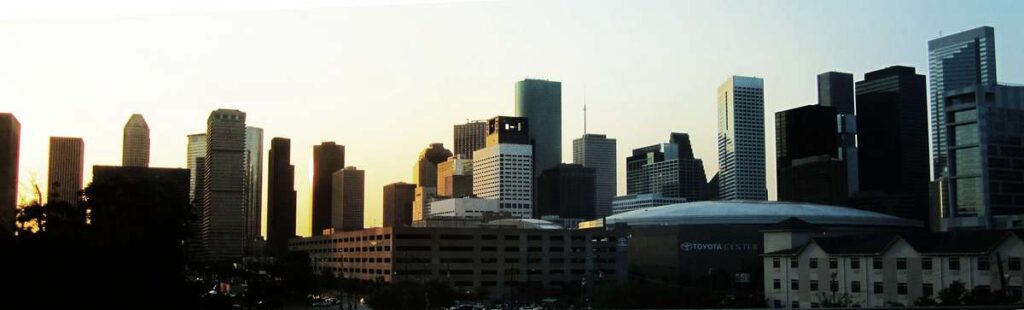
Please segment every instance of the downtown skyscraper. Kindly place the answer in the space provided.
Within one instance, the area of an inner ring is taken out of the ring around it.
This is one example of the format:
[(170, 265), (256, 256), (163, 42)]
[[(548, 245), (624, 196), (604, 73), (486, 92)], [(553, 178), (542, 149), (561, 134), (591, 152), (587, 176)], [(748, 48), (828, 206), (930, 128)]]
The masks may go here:
[(765, 168), (764, 93), (763, 80), (755, 77), (731, 76), (718, 89), (718, 132), (719, 182), (719, 200), (767, 200)]
[(18, 201), (18, 182), (20, 139), (20, 124), (16, 117), (10, 113), (0, 113), (0, 233), (7, 234), (13, 234)]
[(946, 116), (944, 102), (947, 91), (961, 89), (972, 86), (985, 87), (997, 85), (997, 77), (994, 28), (985, 26), (933, 39), (928, 42), (929, 64), (929, 74), (931, 98), (930, 108), (931, 112), (932, 178), (939, 178), (945, 172), (948, 140)]
[(247, 126), (245, 132), (246, 137), (245, 146), (245, 162), (246, 166), (245, 183), (246, 195), (245, 208), (245, 216), (246, 224), (245, 228), (246, 246), (246, 254), (252, 254), (261, 235), (262, 194), (263, 150), (263, 129), (251, 126)]
[(75, 204), (80, 200), (79, 193), (83, 188), (84, 158), (84, 142), (81, 138), (73, 137), (51, 137), (49, 147), (49, 157), (47, 189), (47, 202), (62, 201)]
[(344, 168), (345, 150), (344, 146), (328, 141), (315, 146), (313, 152), (313, 173), (312, 196), (312, 235), (322, 235), (324, 229), (332, 228), (332, 210), (333, 206), (332, 199), (332, 175), (336, 172)]
[(669, 143), (658, 144), (635, 149), (626, 159), (626, 195), (654, 194), (658, 197), (683, 198), (687, 201), (697, 201), (707, 199), (707, 182), (702, 159), (695, 158), (688, 133), (671, 133)]
[(275, 137), (271, 141), (268, 159), (268, 181), (267, 242), (267, 251), (269, 255), (276, 257), (282, 257), (287, 254), (288, 240), (296, 235), (296, 210), (295, 169), (290, 160), (290, 154), (291, 146), (290, 139)]
[(460, 155), (464, 158), (472, 160), (473, 152), (486, 146), (486, 122), (482, 121), (472, 121), (465, 124), (458, 124), (454, 125), (454, 130), (453, 134), (454, 140), (454, 155)]
[[(205, 158), (207, 149), (206, 144), (206, 133), (192, 134), (187, 136), (187, 143), (186, 166), (190, 172), (190, 198), (193, 202), (197, 201), (202, 202), (202, 186), (197, 186), (197, 182), (200, 180), (204, 173), (204, 169), (200, 169), (200, 165), (205, 165)], [(195, 207), (201, 207), (201, 203), (197, 203)]]
[(929, 174), (928, 163), (927, 94), (925, 76), (916, 73), (914, 67), (893, 66), (864, 74), (864, 80), (856, 82), (856, 98), (858, 127), (860, 191), (850, 202), (851, 207), (883, 213), (928, 223), (928, 190)]
[(529, 142), (533, 147), (533, 173), (535, 180), (543, 170), (554, 167), (562, 162), (561, 146), (562, 142), (561, 82), (531, 79), (526, 79), (515, 83), (515, 116), (527, 118), (530, 125), (529, 136)]
[(145, 120), (141, 114), (132, 114), (125, 126), (123, 134), (122, 166), (131, 167), (148, 167), (150, 156), (150, 133), (149, 128)]
[(806, 202), (840, 206), (845, 205), (850, 194), (848, 190), (845, 163), (839, 157), (839, 136), (837, 130), (837, 114), (834, 106), (808, 105), (775, 113), (777, 187), (778, 201)]
[(406, 227), (411, 226), (413, 215), (413, 201), (416, 188), (415, 184), (401, 182), (385, 185), (383, 188), (383, 227)]
[(363, 229), (364, 225), (365, 193), (365, 172), (352, 166), (350, 166), (336, 172), (332, 176), (332, 226), (335, 231), (347, 231)]
[(206, 258), (212, 260), (241, 258), (245, 254), (246, 246), (246, 162), (246, 114), (240, 110), (218, 109), (211, 113), (207, 122), (207, 149), (202, 181), (203, 185), (203, 213), (201, 219), (201, 228), (202, 242)]
[(533, 188), (536, 179), (533, 175), (533, 149), (529, 143), (530, 139), (527, 118), (498, 116), (488, 121), (487, 146), (475, 152), (473, 162), (473, 193), (480, 198), (497, 200), (499, 204), (499, 211), (508, 213), (514, 217), (532, 218)]
[(573, 140), (573, 163), (582, 165), (584, 167), (595, 169), (595, 217), (601, 217), (611, 215), (612, 207), (612, 202), (617, 192), (616, 158), (617, 160), (616, 141), (602, 134), (585, 134), (581, 137)]

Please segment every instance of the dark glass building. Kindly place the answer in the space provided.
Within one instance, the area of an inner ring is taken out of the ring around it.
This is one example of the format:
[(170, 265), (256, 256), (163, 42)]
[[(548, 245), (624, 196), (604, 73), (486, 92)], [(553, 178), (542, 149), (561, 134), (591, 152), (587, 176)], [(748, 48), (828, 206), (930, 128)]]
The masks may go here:
[(707, 187), (707, 181), (702, 160), (695, 158), (688, 134), (682, 133), (671, 133), (669, 143), (653, 145), (633, 150), (631, 156), (626, 158), (627, 174), (627, 195), (654, 193), (660, 194), (664, 197), (681, 197), (691, 201), (705, 200), (708, 196)]
[(9, 113), (0, 113), (0, 233), (5, 234), (12, 235), (15, 227), (15, 217), (17, 212), (18, 188), (18, 182), (20, 138), (20, 124), (14, 115)]
[(295, 237), (296, 221), (296, 192), (294, 188), (294, 166), (290, 164), (290, 139), (277, 137), (271, 140), (271, 146), (269, 151), (268, 176), (267, 239), (267, 254), (276, 257), (281, 257), (287, 253), (288, 239)]
[(244, 257), (247, 241), (245, 237), (246, 212), (246, 163), (245, 154), (246, 126), (245, 127), (246, 115), (243, 111), (228, 109), (219, 109), (212, 112), (208, 118), (206, 152), (203, 181), (203, 192), (202, 241), (206, 258), (212, 260), (235, 259)]
[(445, 148), (442, 143), (431, 143), (429, 147), (420, 152), (414, 170), (414, 179), (417, 185), (423, 187), (437, 187), (437, 165), (445, 161), (453, 155), (451, 151)]
[(856, 83), (858, 124), (860, 192), (851, 202), (852, 206), (928, 223), (928, 187), (929, 181), (927, 133), (927, 101), (925, 76), (916, 73), (913, 67), (894, 66), (865, 74), (864, 80)]
[(332, 175), (336, 172), (344, 168), (344, 160), (345, 150), (343, 145), (339, 145), (332, 142), (324, 142), (320, 145), (314, 146), (313, 159), (312, 210), (312, 235), (321, 235), (324, 229), (332, 228)]
[(333, 209), (332, 212), (332, 226), (335, 231), (347, 231), (364, 229), (364, 214), (365, 202), (364, 198), (365, 172), (354, 167), (350, 166), (333, 173), (332, 196)]
[(559, 164), (558, 166), (544, 170), (538, 180), (538, 203), (534, 213), (534, 218), (541, 218), (547, 216), (557, 216), (562, 219), (595, 219), (596, 209), (594, 193), (595, 189), (595, 169), (584, 167), (578, 164)]
[(406, 227), (411, 226), (413, 214), (413, 203), (416, 185), (412, 184), (399, 182), (386, 185), (383, 188), (383, 227)]
[(948, 90), (957, 90), (976, 85), (983, 87), (996, 85), (997, 81), (994, 28), (985, 26), (941, 37), (928, 42), (929, 60), (929, 71), (931, 98), (931, 113), (933, 174), (935, 178), (939, 177), (946, 167), (947, 127), (944, 99)]
[(532, 127), (529, 131), (529, 143), (533, 145), (534, 167), (534, 176), (538, 177), (542, 171), (560, 164), (562, 159), (561, 147), (562, 143), (561, 126), (561, 83), (554, 81), (527, 79), (515, 83), (515, 116), (528, 118)]
[(949, 209), (942, 225), (943, 229), (968, 229), (1017, 228), (1024, 227), (1024, 86), (1011, 86), (997, 85), (981, 87), (974, 86), (953, 90), (947, 90), (944, 110), (946, 114), (947, 128), (948, 169), (947, 196)]
[(848, 195), (845, 166), (839, 158), (839, 148), (836, 122), (837, 116), (836, 110), (831, 106), (809, 105), (775, 113), (778, 200), (817, 203), (832, 205), (845, 205)]
[(483, 121), (473, 121), (465, 124), (456, 124), (453, 131), (454, 141), (453, 145), (454, 149), (454, 155), (460, 155), (465, 158), (472, 160), (473, 152), (486, 146), (486, 131), (487, 123)]
[(854, 101), (853, 75), (849, 73), (831, 71), (822, 73), (817, 76), (818, 99), (818, 105), (834, 108), (836, 113), (853, 115), (855, 110)]

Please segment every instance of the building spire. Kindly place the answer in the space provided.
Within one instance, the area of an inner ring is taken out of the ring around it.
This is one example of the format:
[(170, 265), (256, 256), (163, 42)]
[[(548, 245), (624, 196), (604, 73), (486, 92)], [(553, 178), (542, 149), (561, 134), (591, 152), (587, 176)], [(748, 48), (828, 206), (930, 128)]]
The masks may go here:
[(587, 132), (587, 128), (586, 109), (586, 86), (584, 83), (584, 87), (583, 102), (584, 100), (583, 109), (583, 122), (584, 136), (586, 136)]

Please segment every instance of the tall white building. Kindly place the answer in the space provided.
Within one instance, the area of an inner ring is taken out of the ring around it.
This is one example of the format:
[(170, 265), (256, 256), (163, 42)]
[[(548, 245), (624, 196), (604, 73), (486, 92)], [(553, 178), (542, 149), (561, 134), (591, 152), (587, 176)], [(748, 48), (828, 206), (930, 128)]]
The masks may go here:
[(245, 148), (246, 172), (245, 183), (246, 192), (245, 215), (246, 222), (245, 231), (247, 246), (247, 252), (251, 255), (257, 241), (261, 236), (262, 220), (261, 216), (262, 212), (262, 204), (263, 144), (263, 129), (257, 127), (247, 126), (245, 133), (246, 137)]
[(718, 146), (720, 173), (719, 197), (723, 200), (767, 200), (765, 169), (765, 145), (763, 80), (759, 78), (738, 76), (732, 76), (718, 88)]
[(527, 218), (532, 217), (533, 169), (533, 158), (532, 146), (528, 144), (527, 127), (527, 119), (518, 117), (496, 117), (488, 121), (487, 147), (474, 152), (473, 159), (473, 193), (480, 198), (497, 200), (500, 211), (509, 213), (513, 216)]
[(604, 134), (585, 134), (580, 138), (573, 140), (573, 163), (582, 165), (586, 168), (595, 168), (595, 216), (600, 217), (611, 215), (613, 200), (617, 193), (616, 156), (616, 140), (607, 138)]

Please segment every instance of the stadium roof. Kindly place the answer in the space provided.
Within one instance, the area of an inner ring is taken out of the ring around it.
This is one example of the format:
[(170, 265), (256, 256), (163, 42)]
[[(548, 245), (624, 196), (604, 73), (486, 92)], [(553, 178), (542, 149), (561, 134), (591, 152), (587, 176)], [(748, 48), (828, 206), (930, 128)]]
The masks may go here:
[[(727, 200), (729, 201), (703, 201), (673, 204), (630, 211), (609, 216), (604, 219), (604, 224), (609, 225), (620, 223), (632, 226), (658, 226), (714, 224), (755, 224), (772, 225), (793, 218), (815, 225), (846, 225), (879, 226), (919, 227), (923, 225), (918, 221), (905, 219), (889, 215), (868, 211), (843, 207), (807, 203), (763, 201)], [(602, 219), (580, 223), (580, 228), (602, 227)]]

